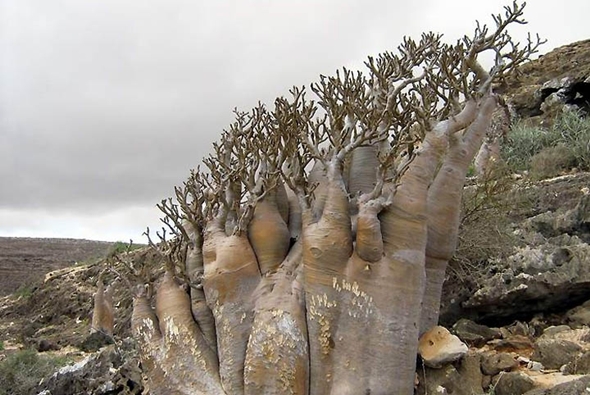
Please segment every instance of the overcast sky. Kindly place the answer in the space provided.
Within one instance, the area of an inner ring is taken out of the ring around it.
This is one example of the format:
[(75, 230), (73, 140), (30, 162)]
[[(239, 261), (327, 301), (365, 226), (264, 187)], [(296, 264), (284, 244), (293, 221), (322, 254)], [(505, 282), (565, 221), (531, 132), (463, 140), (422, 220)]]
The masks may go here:
[[(0, 0), (0, 236), (57, 237), (143, 241), (140, 235), (148, 225), (156, 228), (159, 213), (154, 204), (172, 194), (173, 186), (180, 184), (199, 162), (232, 119), (232, 108), (251, 109), (259, 100), (268, 103), (294, 85), (308, 84), (320, 74), (331, 74), (340, 66), (358, 67), (367, 56), (397, 47), (404, 35), (418, 37), (423, 30), (444, 33), (449, 43), (474, 29), (474, 21), (491, 22), (490, 13), (499, 11), (509, 1), (437, 0), (396, 1), (252, 0)], [(524, 39), (526, 31), (537, 32), (549, 40), (542, 51), (589, 37), (590, 0), (530, 0), (525, 13), (530, 25), (517, 29), (513, 35)]]

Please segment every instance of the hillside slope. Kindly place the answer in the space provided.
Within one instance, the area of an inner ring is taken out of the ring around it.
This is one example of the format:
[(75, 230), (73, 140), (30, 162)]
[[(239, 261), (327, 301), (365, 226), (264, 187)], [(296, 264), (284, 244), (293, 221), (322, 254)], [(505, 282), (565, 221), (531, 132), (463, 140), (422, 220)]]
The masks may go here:
[(108, 242), (74, 239), (44, 238), (32, 238), (0, 237), (0, 296), (6, 295), (15, 291), (20, 287), (26, 286), (38, 280), (42, 279), (47, 272), (70, 266), (76, 263), (105, 257), (113, 243)]

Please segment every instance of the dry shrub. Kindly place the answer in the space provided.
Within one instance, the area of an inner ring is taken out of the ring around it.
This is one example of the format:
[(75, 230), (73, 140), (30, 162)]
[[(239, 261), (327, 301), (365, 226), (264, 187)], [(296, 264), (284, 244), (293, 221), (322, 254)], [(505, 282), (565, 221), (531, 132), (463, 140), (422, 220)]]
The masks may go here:
[(471, 276), (483, 270), (487, 270), (487, 264), (490, 258), (499, 258), (509, 255), (517, 243), (517, 238), (513, 235), (510, 217), (510, 213), (514, 206), (527, 204), (526, 200), (514, 188), (515, 183), (506, 166), (498, 163), (482, 178), (478, 179), (476, 183), (465, 188), (463, 194), (462, 220), (460, 227), (458, 246), (454, 257), (449, 266), (449, 272), (460, 279)]
[(0, 395), (20, 395), (37, 393), (34, 389), (42, 379), (50, 375), (59, 368), (66, 365), (71, 361), (67, 358), (62, 356), (40, 355), (34, 350), (29, 349), (25, 349), (12, 354), (0, 362)]
[(530, 175), (533, 180), (540, 180), (556, 176), (576, 166), (576, 158), (571, 148), (569, 148), (561, 144), (557, 145), (557, 146), (545, 148), (531, 158), (530, 167)]

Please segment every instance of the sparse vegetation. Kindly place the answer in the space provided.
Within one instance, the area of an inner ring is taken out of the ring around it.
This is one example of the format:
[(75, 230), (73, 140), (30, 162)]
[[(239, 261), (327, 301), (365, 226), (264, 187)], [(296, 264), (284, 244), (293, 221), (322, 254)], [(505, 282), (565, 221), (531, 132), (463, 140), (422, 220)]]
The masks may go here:
[(584, 116), (580, 113), (572, 110), (568, 110), (561, 113), (549, 128), (531, 126), (522, 121), (517, 123), (512, 129), (506, 142), (502, 148), (502, 155), (511, 170), (516, 171), (530, 170), (532, 177), (536, 179), (553, 176), (560, 172), (577, 168), (581, 170), (590, 170), (590, 118)]
[(471, 276), (476, 272), (484, 269), (488, 258), (492, 256), (496, 257), (503, 256), (510, 252), (516, 243), (510, 227), (509, 211), (516, 205), (527, 205), (526, 198), (514, 191), (514, 181), (505, 165), (498, 164), (490, 168), (490, 172), (475, 184), (465, 188), (463, 193), (462, 210), (462, 217), (457, 250), (448, 270), (459, 278)]
[(31, 394), (42, 378), (47, 377), (59, 368), (66, 365), (70, 362), (68, 358), (60, 356), (40, 355), (34, 350), (30, 349), (25, 349), (10, 355), (4, 360), (0, 362), (0, 391), (0, 395), (17, 395)]
[(141, 245), (137, 245), (135, 244), (131, 241), (127, 243), (120, 241), (116, 241), (111, 247), (107, 255), (107, 257), (111, 257), (117, 255), (135, 250), (142, 247)]
[(14, 293), (14, 294), (17, 298), (21, 298), (21, 297), (25, 299), (29, 298), (32, 294), (32, 289), (31, 285), (27, 284), (20, 286)]
[(560, 134), (562, 143), (568, 147), (576, 160), (575, 166), (582, 170), (590, 170), (590, 117), (586, 116), (576, 111), (570, 110), (565, 112), (555, 120), (554, 129)]

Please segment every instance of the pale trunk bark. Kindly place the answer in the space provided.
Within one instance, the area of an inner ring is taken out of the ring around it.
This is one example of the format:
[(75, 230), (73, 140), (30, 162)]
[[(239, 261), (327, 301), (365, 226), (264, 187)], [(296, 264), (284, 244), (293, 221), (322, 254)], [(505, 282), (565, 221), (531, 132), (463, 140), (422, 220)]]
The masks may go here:
[(238, 235), (226, 236), (222, 225), (213, 222), (206, 231), (203, 249), (205, 270), (203, 283), (207, 302), (215, 319), (215, 323), (221, 380), (224, 390), (230, 394), (242, 394), (244, 390), (244, 383), (243, 374), (246, 349), (253, 318), (253, 305), (252, 294), (260, 280), (260, 273), (255, 254), (245, 235)]
[(278, 272), (263, 279), (255, 294), (256, 304), (254, 318), (246, 356), (245, 383), (245, 393), (254, 395), (261, 394), (288, 394), (303, 395), (308, 393), (309, 361), (306, 320), (303, 290), (297, 275), (301, 260), (301, 242), (298, 242), (291, 250)]
[(447, 264), (452, 257), (456, 248), (460, 218), (461, 199), (467, 170), (483, 139), (489, 126), (496, 103), (495, 97), (486, 96), (481, 102), (477, 117), (467, 129), (463, 135), (452, 136), (450, 140), (450, 149), (428, 193), (428, 241), (426, 249), (426, 270), (427, 278), (420, 328), (422, 334), (437, 324), (440, 311), (440, 300)]

